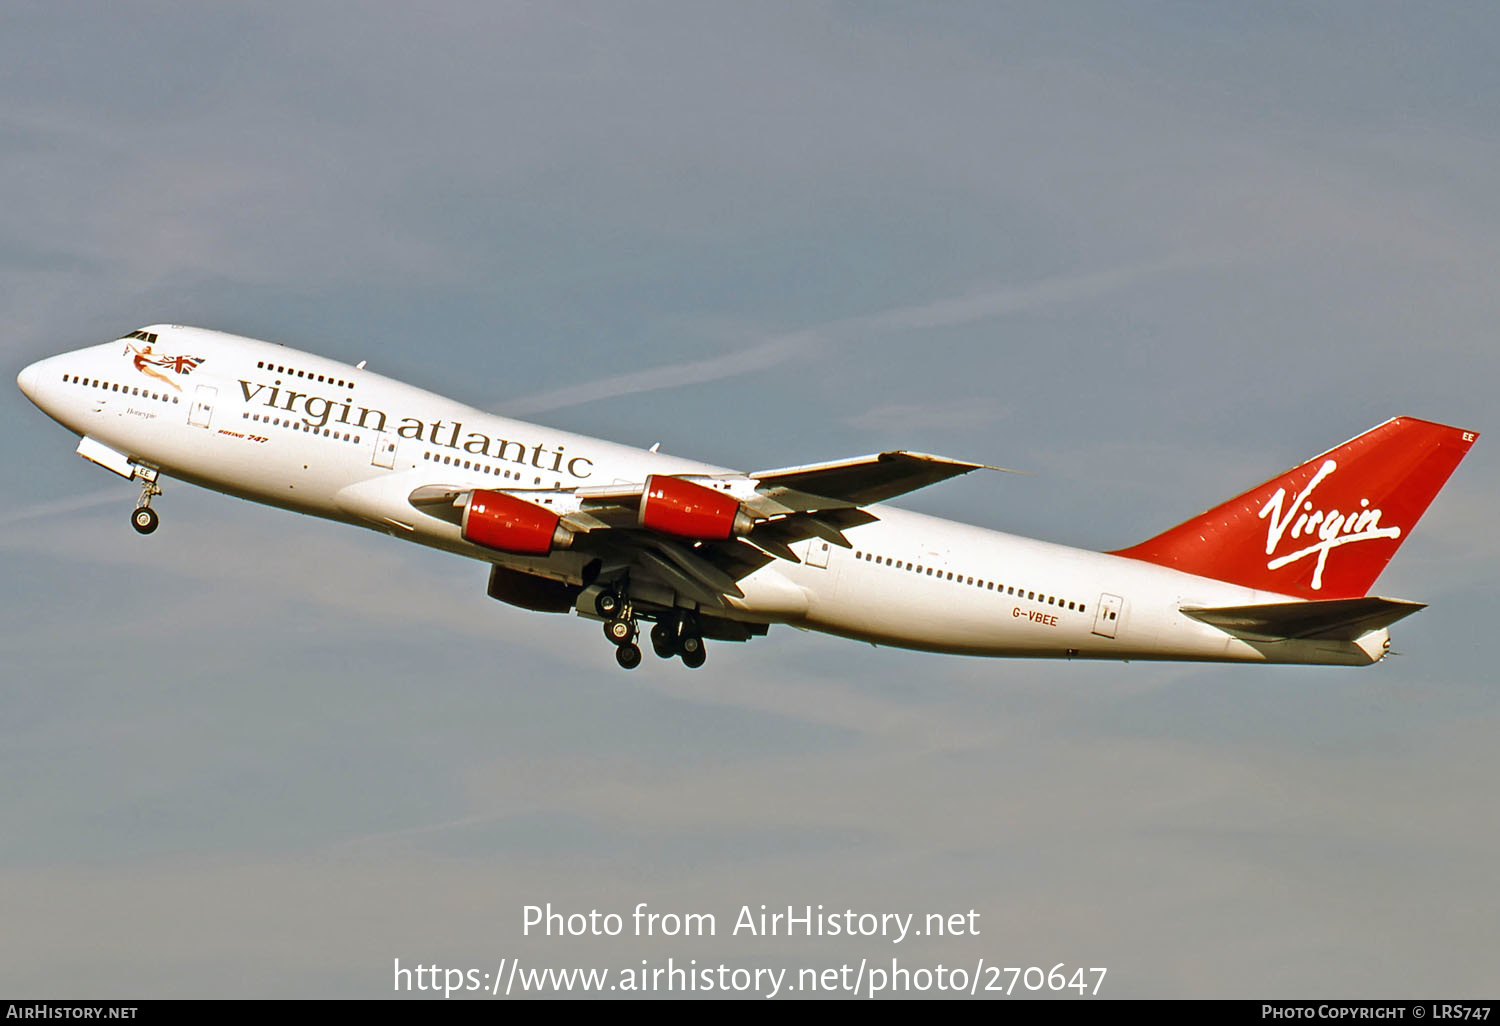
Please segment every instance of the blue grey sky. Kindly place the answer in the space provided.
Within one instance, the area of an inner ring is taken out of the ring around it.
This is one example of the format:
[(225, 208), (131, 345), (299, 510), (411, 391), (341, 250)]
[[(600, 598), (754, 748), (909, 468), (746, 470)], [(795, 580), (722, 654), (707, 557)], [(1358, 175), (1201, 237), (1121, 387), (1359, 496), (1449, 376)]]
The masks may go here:
[[(495, 411), (750, 470), (906, 446), (1035, 472), (969, 476), (909, 498), (911, 508), (1088, 548), (1131, 544), (1397, 413), (1493, 432), (1500, 318), (1500, 70), (1493, 53), (1500, 11), (1472, 4), (581, 3), (21, 4), (0, 12), (0, 281), (8, 367), (163, 321), (219, 328), (327, 353)], [(1500, 956), (1495, 890), (1499, 701), (1483, 642), (1500, 612), (1496, 437), (1482, 438), (1376, 588), (1433, 607), (1395, 629), (1397, 656), (1366, 670), (983, 661), (885, 650), (782, 628), (746, 646), (715, 645), (702, 672), (654, 661), (623, 675), (592, 622), (523, 612), (486, 599), (482, 565), (169, 482), (154, 537), (129, 530), (133, 488), (73, 455), (74, 440), (6, 386), (0, 630), (0, 993), (32, 996), (386, 996), (393, 961), (486, 968), (509, 956), (539, 965), (637, 966), (642, 959), (821, 968), (899, 954), (904, 964), (1105, 965), (1109, 996), (1493, 996)], [(916, 912), (980, 911), (981, 936), (907, 941), (725, 936), (740, 905)], [(521, 906), (549, 902), (563, 910), (715, 912), (721, 936), (699, 941), (523, 938)]]

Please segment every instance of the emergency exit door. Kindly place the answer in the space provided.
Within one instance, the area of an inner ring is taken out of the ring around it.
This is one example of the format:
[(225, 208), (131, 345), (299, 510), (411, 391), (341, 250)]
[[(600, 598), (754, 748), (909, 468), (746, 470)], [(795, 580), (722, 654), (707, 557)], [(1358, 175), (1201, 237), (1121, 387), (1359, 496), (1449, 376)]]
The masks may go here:
[(216, 400), (217, 389), (213, 386), (201, 385), (196, 388), (195, 395), (189, 410), (188, 422), (190, 426), (209, 428), (213, 410)]
[(374, 447), (372, 457), (372, 465), (382, 468), (394, 469), (397, 444), (398, 439), (381, 430), (375, 434)]
[(1123, 601), (1121, 597), (1109, 594), (1101, 594), (1096, 610), (1096, 617), (1093, 633), (1108, 638), (1115, 638), (1120, 622), (1120, 617), (1123, 607)]

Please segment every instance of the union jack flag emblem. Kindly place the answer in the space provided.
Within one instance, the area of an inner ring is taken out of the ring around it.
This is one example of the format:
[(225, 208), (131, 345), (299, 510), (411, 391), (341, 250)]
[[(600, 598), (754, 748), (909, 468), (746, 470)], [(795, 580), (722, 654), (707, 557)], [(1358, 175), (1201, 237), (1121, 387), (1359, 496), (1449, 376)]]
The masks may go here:
[(203, 362), (202, 358), (185, 356), (168, 357), (164, 356), (154, 362), (159, 365), (170, 369), (180, 374), (187, 374)]
[(140, 348), (127, 344), (126, 355), (130, 356), (136, 369), (144, 373), (156, 373), (146, 367), (158, 367), (185, 376), (203, 363), (205, 358), (194, 356), (178, 356), (160, 355), (153, 352), (150, 344)]

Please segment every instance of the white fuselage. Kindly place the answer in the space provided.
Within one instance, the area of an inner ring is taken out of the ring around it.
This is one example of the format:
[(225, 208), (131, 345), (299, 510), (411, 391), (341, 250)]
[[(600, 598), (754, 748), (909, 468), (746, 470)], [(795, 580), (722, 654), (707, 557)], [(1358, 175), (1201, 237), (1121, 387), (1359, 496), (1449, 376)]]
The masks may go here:
[[(284, 346), (202, 329), (158, 325), (155, 352), (186, 353), (201, 362), (187, 374), (140, 370), (122, 340), (66, 353), (28, 367), (21, 381), (31, 399), (65, 427), (167, 475), (250, 500), (366, 527), (475, 558), (578, 583), (583, 557), (565, 550), (544, 558), (515, 557), (463, 541), (458, 526), (416, 511), (407, 499), (416, 488), (433, 485), (518, 491), (638, 483), (651, 474), (733, 475), (724, 468), (496, 416), (374, 373)], [(795, 546), (802, 563), (776, 559), (739, 582), (745, 596), (731, 600), (727, 616), (747, 621), (785, 623), (880, 644), (972, 655), (1281, 662), (1363, 665), (1379, 659), (1387, 643), (1386, 630), (1373, 631), (1356, 642), (1318, 641), (1247, 642), (1183, 614), (1180, 606), (1225, 606), (1284, 601), (1289, 597), (1195, 576), (1137, 560), (1081, 550), (877, 505), (878, 521), (846, 530), (848, 550), (815, 539)]]

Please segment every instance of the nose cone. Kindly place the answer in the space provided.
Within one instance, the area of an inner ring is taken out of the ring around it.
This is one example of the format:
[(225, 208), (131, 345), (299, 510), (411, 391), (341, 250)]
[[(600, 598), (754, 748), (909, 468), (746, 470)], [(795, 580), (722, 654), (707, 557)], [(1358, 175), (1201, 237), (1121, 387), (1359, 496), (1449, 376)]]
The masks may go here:
[(36, 404), (38, 400), (37, 387), (40, 376), (40, 363), (33, 363), (21, 370), (17, 378), (18, 385), (23, 393)]

